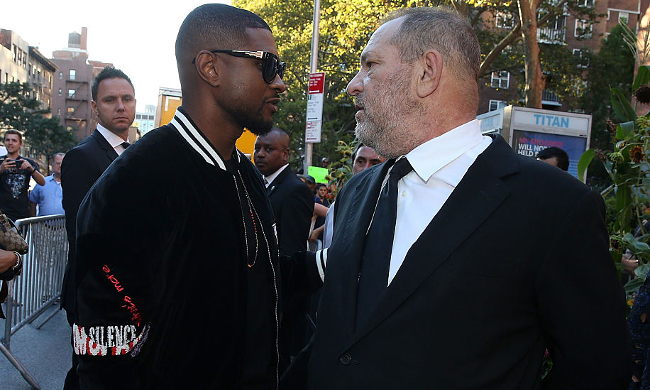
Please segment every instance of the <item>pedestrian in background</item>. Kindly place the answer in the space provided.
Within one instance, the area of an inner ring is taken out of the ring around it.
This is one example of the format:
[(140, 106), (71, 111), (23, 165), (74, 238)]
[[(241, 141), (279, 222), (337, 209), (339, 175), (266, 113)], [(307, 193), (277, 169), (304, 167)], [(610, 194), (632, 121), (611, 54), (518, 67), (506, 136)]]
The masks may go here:
[(52, 174), (45, 178), (45, 185), (36, 185), (29, 195), (30, 207), (30, 213), (31, 217), (38, 216), (64, 214), (64, 210), (62, 204), (63, 195), (61, 181), (61, 169), (62, 163), (65, 153), (58, 153), (52, 156)]
[[(106, 169), (129, 145), (127, 141), (129, 129), (135, 117), (136, 102), (134, 88), (130, 78), (121, 70), (111, 67), (105, 67), (95, 78), (91, 86), (91, 106), (98, 123), (95, 131), (67, 153), (61, 167), (63, 198), (62, 203), (65, 211), (67, 236), (69, 244), (68, 261), (66, 267), (61, 294), (61, 307), (65, 310), (69, 325), (73, 325), (76, 305), (75, 278), (76, 240), (76, 225), (79, 206), (89, 190)], [(64, 390), (74, 390), (80, 387), (76, 371), (77, 363), (77, 354), (72, 354), (72, 366), (65, 380)]]
[(11, 129), (5, 132), (4, 137), (4, 145), (7, 150), (7, 155), (0, 157), (0, 208), (11, 220), (15, 221), (22, 218), (26, 218), (30, 217), (30, 209), (28, 195), (29, 184), (32, 177), (40, 185), (45, 185), (45, 180), (39, 169), (38, 164), (33, 160), (20, 155), (19, 152), (23, 144), (22, 135), (19, 131)]

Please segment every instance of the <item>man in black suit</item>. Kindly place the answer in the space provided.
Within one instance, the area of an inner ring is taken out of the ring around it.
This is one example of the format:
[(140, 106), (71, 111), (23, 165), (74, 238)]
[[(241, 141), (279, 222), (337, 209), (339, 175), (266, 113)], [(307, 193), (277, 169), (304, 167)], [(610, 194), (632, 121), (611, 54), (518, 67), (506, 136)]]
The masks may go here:
[[(361, 68), (346, 89), (356, 100), (357, 137), (390, 160), (353, 176), (336, 199), (334, 243), (327, 251), (327, 267), (311, 355), (301, 353), (283, 379), (283, 388), (334, 389), (624, 389), (629, 378), (629, 354), (624, 297), (608, 247), (609, 242), (603, 219), (604, 205), (600, 195), (554, 167), (516, 155), (501, 137), (483, 137), (475, 117), (478, 101), (479, 42), (469, 23), (456, 13), (436, 8), (409, 8), (390, 15), (370, 39), (361, 56)], [(554, 367), (542, 381), (541, 370), (546, 348)], [(391, 214), (389, 204), (395, 189), (398, 195)], [(377, 240), (376, 230), (385, 229)]]
[(291, 255), (295, 252), (305, 250), (310, 228), (310, 223), (314, 206), (314, 198), (307, 185), (299, 179), (289, 166), (289, 158), (290, 154), (288, 133), (276, 127), (265, 135), (257, 137), (254, 149), (254, 162), (259, 171), (263, 174), (268, 195), (272, 205), (277, 226), (280, 253), (284, 255)]
[[(314, 198), (308, 186), (298, 178), (289, 166), (290, 151), (288, 134), (277, 127), (265, 135), (258, 136), (255, 143), (254, 160), (256, 166), (264, 176), (265, 183), (275, 218), (280, 254), (290, 256), (296, 252), (305, 250), (307, 243), (314, 206)], [(280, 372), (287, 368), (291, 359), (305, 346), (311, 334), (310, 326), (307, 316), (309, 297), (283, 295), (281, 301), (282, 318), (280, 332)]]
[[(76, 218), (79, 207), (87, 192), (106, 169), (128, 146), (128, 131), (135, 118), (136, 101), (133, 86), (129, 77), (120, 70), (112, 67), (106, 67), (94, 79), (91, 89), (92, 100), (91, 105), (98, 122), (96, 130), (67, 153), (61, 168), (63, 198), (62, 202), (66, 218), (66, 228), (69, 244), (68, 260), (61, 295), (61, 307), (66, 310), (69, 325), (73, 324), (75, 307), (74, 284), (75, 251), (76, 239)], [(79, 387), (75, 371), (77, 356), (73, 354), (73, 366), (66, 378), (64, 389), (74, 389)]]

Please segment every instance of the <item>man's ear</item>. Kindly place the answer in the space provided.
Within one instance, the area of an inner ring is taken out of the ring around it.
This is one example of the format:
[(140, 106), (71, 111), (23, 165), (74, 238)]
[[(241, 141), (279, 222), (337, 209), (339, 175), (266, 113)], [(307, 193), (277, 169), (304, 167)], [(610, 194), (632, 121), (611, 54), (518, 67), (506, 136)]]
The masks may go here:
[(91, 107), (94, 114), (98, 117), (97, 106), (96, 102), (94, 101), (96, 100), (91, 100)]
[(437, 90), (441, 79), (443, 68), (443, 61), (441, 53), (436, 50), (431, 50), (424, 53), (424, 54), (420, 59), (416, 61), (417, 73), (416, 89), (418, 96), (422, 98), (428, 96)]
[(283, 153), (283, 158), (284, 164), (287, 164), (289, 162), (290, 154), (290, 149), (288, 148), (286, 148)]
[(195, 58), (195, 64), (197, 72), (200, 78), (208, 84), (214, 87), (219, 86), (220, 82), (219, 73), (219, 67), (222, 63), (218, 58), (210, 52), (206, 50), (200, 51)]

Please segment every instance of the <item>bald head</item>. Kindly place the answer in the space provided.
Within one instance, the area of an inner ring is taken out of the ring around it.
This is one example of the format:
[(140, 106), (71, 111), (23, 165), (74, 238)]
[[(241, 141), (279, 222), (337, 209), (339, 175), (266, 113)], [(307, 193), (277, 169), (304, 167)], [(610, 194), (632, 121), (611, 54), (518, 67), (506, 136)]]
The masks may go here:
[(221, 49), (236, 49), (247, 43), (248, 39), (246, 29), (253, 28), (258, 28), (271, 31), (267, 23), (257, 15), (249, 11), (223, 4), (205, 4), (194, 9), (184, 20), (179, 30), (175, 46), (175, 52), (181, 85), (187, 82), (189, 77), (193, 72), (188, 71), (194, 68), (192, 61), (200, 50)]

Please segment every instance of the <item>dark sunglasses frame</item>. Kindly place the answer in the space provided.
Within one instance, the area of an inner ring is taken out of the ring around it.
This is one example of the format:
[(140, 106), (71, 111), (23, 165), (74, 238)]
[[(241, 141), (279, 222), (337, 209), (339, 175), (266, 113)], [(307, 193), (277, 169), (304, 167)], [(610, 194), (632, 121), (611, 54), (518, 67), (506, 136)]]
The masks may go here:
[[(277, 74), (282, 79), (287, 65), (283, 62), (280, 62), (278, 56), (272, 53), (263, 51), (228, 50), (222, 49), (207, 50), (213, 53), (222, 53), (237, 57), (256, 59), (262, 61), (262, 75), (265, 82), (269, 84), (273, 83)], [(191, 62), (195, 64), (195, 59)]]

